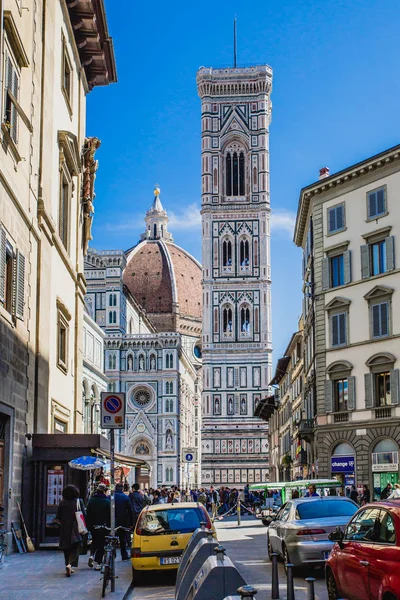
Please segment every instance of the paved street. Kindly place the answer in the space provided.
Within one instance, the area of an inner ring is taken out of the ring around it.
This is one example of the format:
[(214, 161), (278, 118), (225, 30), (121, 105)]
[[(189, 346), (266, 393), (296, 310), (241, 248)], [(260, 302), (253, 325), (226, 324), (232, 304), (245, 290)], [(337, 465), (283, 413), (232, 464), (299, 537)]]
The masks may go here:
[[(242, 520), (242, 525), (238, 528), (235, 516), (223, 521), (217, 522), (218, 538), (226, 549), (228, 555), (234, 562), (248, 584), (252, 584), (258, 589), (257, 600), (270, 600), (271, 594), (271, 564), (266, 555), (266, 539), (265, 535), (266, 529), (259, 521), (245, 516)], [(134, 587), (129, 596), (129, 600), (174, 600), (174, 577), (169, 573), (168, 576), (149, 577), (149, 581), (146, 585)], [(306, 600), (306, 586), (304, 581), (305, 577), (312, 576), (316, 578), (316, 600), (327, 600), (327, 594), (322, 569), (318, 571), (310, 571), (302, 573), (295, 580), (295, 594), (296, 600)], [(281, 599), (286, 599), (286, 581), (282, 562), (279, 566), (280, 586), (280, 595)]]

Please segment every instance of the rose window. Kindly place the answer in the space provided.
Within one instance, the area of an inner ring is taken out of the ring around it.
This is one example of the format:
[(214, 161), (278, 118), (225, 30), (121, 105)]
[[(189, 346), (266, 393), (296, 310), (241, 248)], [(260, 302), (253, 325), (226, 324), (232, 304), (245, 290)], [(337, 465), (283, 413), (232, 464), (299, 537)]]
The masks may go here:
[(146, 406), (150, 403), (151, 397), (149, 391), (142, 389), (137, 391), (136, 391), (133, 397), (134, 402), (137, 406), (141, 407), (145, 407)]

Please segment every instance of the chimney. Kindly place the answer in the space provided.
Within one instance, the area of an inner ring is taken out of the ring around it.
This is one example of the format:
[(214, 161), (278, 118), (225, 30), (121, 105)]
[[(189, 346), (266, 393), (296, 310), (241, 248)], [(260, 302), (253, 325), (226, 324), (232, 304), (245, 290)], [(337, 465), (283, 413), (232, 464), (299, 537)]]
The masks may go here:
[(329, 177), (330, 173), (329, 167), (324, 167), (319, 170), (319, 180)]

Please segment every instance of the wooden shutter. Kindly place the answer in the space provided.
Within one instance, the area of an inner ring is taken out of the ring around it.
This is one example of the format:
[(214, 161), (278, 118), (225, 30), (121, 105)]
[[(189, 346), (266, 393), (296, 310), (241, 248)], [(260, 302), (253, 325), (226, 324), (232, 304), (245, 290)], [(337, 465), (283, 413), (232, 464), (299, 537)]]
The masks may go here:
[[(12, 115), (11, 122), (11, 136), (15, 143), (17, 142), (18, 134), (18, 114), (15, 106), (12, 103), (11, 114)], [(19, 96), (19, 82), (17, 73), (13, 66), (12, 67), (13, 73), (12, 86), (10, 87), (11, 91), (17, 100)]]
[(356, 384), (355, 379), (357, 379), (353, 376), (349, 377), (348, 378), (348, 399), (347, 406), (348, 410), (355, 410), (356, 406), (356, 390), (355, 386)]
[(340, 313), (338, 316), (338, 342), (340, 345), (348, 343), (347, 342), (346, 321), (346, 313)]
[(344, 279), (344, 284), (347, 284), (351, 282), (351, 252), (350, 250), (343, 252), (343, 259)]
[(391, 404), (393, 405), (397, 405), (400, 403), (399, 392), (399, 369), (393, 369), (390, 373), (390, 382)]
[(394, 270), (395, 266), (394, 253), (394, 236), (390, 236), (385, 239), (386, 245), (385, 243), (386, 249), (386, 270), (389, 271)]
[(328, 380), (326, 381), (325, 382), (325, 409), (327, 413), (329, 413), (333, 412), (333, 387), (334, 383), (332, 380)]
[(369, 250), (369, 244), (365, 244), (360, 247), (361, 259), (361, 275), (363, 279), (371, 277), (370, 276), (370, 271)]
[(6, 266), (6, 234), (4, 229), (0, 225), (0, 301), (4, 303), (5, 301), (5, 288)]
[(23, 320), (24, 316), (25, 292), (25, 257), (17, 249), (16, 264), (16, 289), (15, 310), (15, 314), (17, 318)]
[(342, 229), (344, 226), (344, 206), (342, 205), (340, 205), (336, 207), (336, 229)]
[(336, 314), (331, 316), (331, 346), (337, 346), (339, 343), (339, 334), (340, 336), (339, 327), (339, 315)]
[(374, 377), (374, 373), (367, 373), (364, 375), (365, 383), (365, 404), (366, 408), (370, 408), (374, 407), (375, 403)]
[(330, 258), (326, 257), (322, 259), (322, 290), (326, 290), (330, 288)]

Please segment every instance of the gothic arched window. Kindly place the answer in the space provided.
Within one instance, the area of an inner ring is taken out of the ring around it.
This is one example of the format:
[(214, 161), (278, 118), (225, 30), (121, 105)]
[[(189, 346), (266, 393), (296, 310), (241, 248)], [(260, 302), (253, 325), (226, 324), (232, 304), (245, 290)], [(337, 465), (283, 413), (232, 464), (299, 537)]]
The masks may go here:
[(241, 333), (249, 333), (250, 331), (250, 310), (248, 306), (244, 304), (241, 308), (240, 313), (240, 329)]
[(239, 194), (243, 196), (245, 193), (245, 186), (244, 182), (245, 172), (245, 165), (244, 154), (242, 151), (239, 156)]
[(116, 368), (116, 355), (114, 354), (110, 354), (109, 357), (108, 366), (109, 370), (115, 370)]
[(242, 239), (240, 242), (240, 265), (243, 266), (248, 266), (249, 264), (249, 241), (246, 239)]
[(239, 192), (238, 193), (239, 185), (238, 187), (239, 179), (239, 165), (238, 156), (237, 152), (233, 152), (233, 171), (232, 175), (233, 185), (233, 196), (237, 196)]
[(226, 196), (231, 196), (232, 194), (232, 158), (230, 153), (228, 153), (226, 157)]
[(228, 306), (223, 308), (223, 331), (224, 333), (228, 333), (232, 332), (233, 328), (233, 321), (232, 308)]
[(154, 238), (158, 237), (157, 236), (157, 226), (158, 225), (154, 224)]
[(230, 150), (226, 155), (225, 168), (226, 183), (225, 190), (226, 196), (230, 196), (245, 195), (245, 152), (239, 148)]
[(232, 264), (232, 244), (230, 240), (224, 240), (223, 243), (223, 266), (231, 266)]

